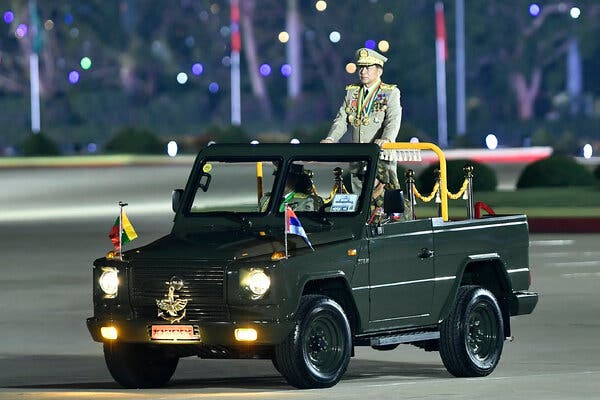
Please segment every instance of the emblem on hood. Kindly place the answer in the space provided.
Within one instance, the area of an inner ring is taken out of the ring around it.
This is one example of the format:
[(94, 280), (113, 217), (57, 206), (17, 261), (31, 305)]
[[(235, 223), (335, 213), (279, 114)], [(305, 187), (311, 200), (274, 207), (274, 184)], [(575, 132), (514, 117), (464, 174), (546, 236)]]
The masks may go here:
[[(165, 282), (168, 288), (168, 293), (166, 294), (164, 299), (157, 299), (155, 300), (158, 307), (158, 316), (168, 321), (172, 324), (180, 321), (185, 317), (186, 313), (185, 307), (186, 307), (188, 300), (179, 299), (179, 295), (175, 295), (175, 291), (181, 290), (184, 285), (183, 280), (177, 276), (173, 276), (168, 282)], [(179, 312), (183, 312), (180, 315)]]

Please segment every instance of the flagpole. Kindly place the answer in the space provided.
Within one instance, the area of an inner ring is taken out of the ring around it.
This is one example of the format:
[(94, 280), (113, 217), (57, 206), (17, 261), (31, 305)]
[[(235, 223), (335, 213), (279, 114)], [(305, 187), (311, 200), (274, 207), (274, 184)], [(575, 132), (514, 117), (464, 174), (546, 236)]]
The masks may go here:
[(442, 2), (436, 2), (435, 4), (436, 48), (436, 74), (438, 125), (438, 145), (443, 149), (448, 147), (447, 114), (446, 81), (445, 63), (447, 58), (446, 33), (444, 15), (444, 7)]
[(287, 238), (288, 224), (288, 213), (287, 209), (288, 205), (287, 203), (284, 203), (284, 232), (285, 252), (285, 258), (288, 259), (288, 242)]
[(122, 257), (123, 247), (122, 241), (123, 219), (123, 207), (127, 205), (127, 203), (124, 203), (120, 201), (119, 200), (118, 204), (120, 208), (119, 225), (119, 258), (122, 262), (123, 260), (123, 255)]

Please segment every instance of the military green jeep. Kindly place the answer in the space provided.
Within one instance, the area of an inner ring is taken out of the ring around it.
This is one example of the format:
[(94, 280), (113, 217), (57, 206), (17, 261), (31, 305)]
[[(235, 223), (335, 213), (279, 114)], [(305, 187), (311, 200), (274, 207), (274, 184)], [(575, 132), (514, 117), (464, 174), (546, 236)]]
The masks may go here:
[[(106, 257), (94, 260), (93, 289), (94, 316), (86, 321), (94, 341), (103, 342), (107, 367), (116, 381), (127, 388), (160, 387), (169, 381), (181, 357), (269, 359), (290, 384), (298, 388), (321, 388), (333, 386), (341, 379), (357, 346), (370, 346), (378, 350), (391, 350), (404, 342), (437, 352), (450, 373), (459, 377), (488, 376), (498, 364), (505, 339), (511, 337), (510, 316), (532, 313), (539, 295), (529, 292), (528, 227), (525, 215), (501, 216), (450, 221), (447, 216), (447, 205), (443, 204), (441, 217), (415, 219), (400, 190), (387, 190), (382, 209), (371, 205), (381, 151), (375, 144), (298, 144), (216, 145), (202, 149), (195, 162), (185, 189), (173, 191), (174, 224), (171, 233), (143, 247), (124, 252), (120, 257)], [(446, 198), (445, 179), (442, 175), (442, 195)]]

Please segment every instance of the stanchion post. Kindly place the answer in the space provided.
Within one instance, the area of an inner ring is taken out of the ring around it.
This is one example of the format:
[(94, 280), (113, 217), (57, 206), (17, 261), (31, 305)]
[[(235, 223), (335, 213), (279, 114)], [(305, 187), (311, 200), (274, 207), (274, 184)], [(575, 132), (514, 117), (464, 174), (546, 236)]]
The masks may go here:
[(473, 193), (473, 171), (474, 169), (472, 165), (467, 165), (463, 168), (465, 175), (465, 179), (467, 179), (468, 183), (466, 191), (467, 197), (467, 216), (469, 220), (475, 218), (474, 204)]
[(435, 181), (434, 187), (438, 186), (438, 192), (435, 197), (436, 204), (437, 202), (438, 204), (438, 217), (442, 217), (442, 206), (441, 199), (439, 193), (440, 191), (439, 186), (440, 188), (441, 173), (439, 169), (435, 169), (434, 171)]
[[(410, 212), (411, 219), (414, 220), (415, 218), (415, 211), (414, 211), (416, 203), (414, 188), (415, 183), (414, 178), (415, 174), (412, 169), (408, 169), (405, 174), (406, 182), (406, 188), (408, 199), (409, 199), (410, 209), (408, 212)], [(407, 212), (405, 209), (405, 213)]]

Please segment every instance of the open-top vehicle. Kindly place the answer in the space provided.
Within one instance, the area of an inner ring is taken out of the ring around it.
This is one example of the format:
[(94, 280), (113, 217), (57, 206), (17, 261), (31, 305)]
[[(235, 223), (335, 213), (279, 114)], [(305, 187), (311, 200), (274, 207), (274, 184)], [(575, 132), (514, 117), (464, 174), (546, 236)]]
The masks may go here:
[(175, 216), (172, 232), (151, 244), (124, 252), (120, 257), (103, 257), (94, 261), (94, 315), (86, 321), (93, 340), (103, 342), (107, 366), (114, 379), (125, 387), (158, 387), (169, 381), (181, 357), (222, 358), (268, 358), (291, 385), (300, 388), (318, 388), (334, 386), (342, 377), (357, 345), (388, 351), (405, 342), (439, 353), (445, 366), (456, 377), (488, 376), (498, 364), (505, 339), (512, 336), (510, 317), (533, 312), (538, 294), (529, 292), (528, 227), (525, 215), (499, 216), (451, 221), (448, 217), (445, 163), (442, 152), (433, 145), (388, 144), (384, 148), (397, 151), (431, 149), (440, 157), (441, 217), (415, 219), (400, 190), (386, 190), (382, 210), (372, 204), (381, 150), (375, 144), (297, 144), (209, 145), (198, 154), (185, 189), (173, 192)]

